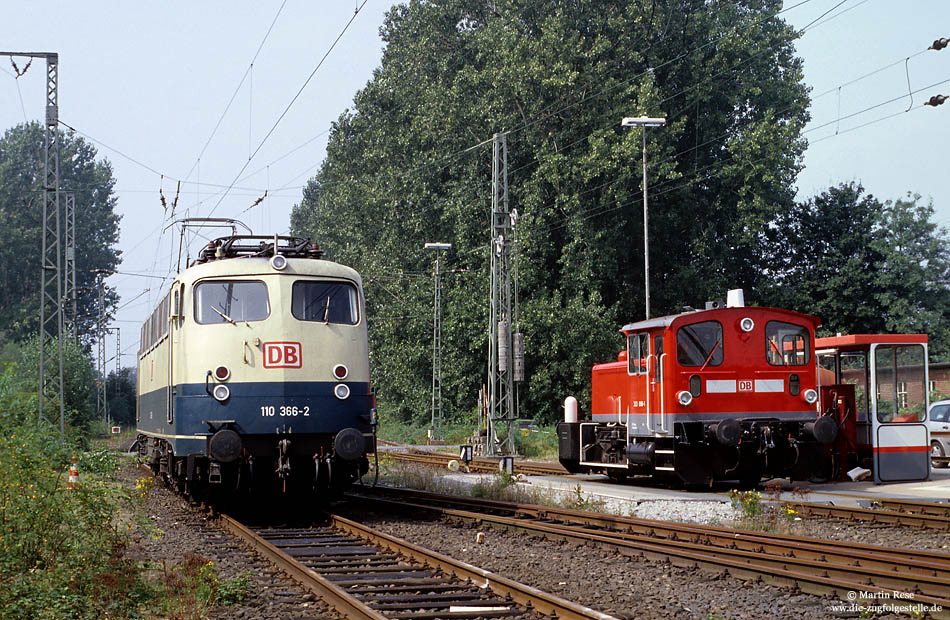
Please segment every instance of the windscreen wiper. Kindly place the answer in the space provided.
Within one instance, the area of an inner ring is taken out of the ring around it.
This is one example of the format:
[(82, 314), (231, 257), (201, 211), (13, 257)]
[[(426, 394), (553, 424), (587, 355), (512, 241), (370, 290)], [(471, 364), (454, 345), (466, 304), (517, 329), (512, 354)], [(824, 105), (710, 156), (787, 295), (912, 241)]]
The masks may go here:
[(211, 309), (219, 315), (226, 321), (236, 326), (236, 322), (230, 317), (226, 314), (217, 308), (211, 305)]

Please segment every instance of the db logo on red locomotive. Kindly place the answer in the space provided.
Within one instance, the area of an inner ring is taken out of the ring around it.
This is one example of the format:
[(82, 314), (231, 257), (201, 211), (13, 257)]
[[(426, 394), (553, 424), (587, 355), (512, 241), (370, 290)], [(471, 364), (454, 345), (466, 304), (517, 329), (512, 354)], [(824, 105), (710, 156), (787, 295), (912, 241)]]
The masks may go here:
[(263, 346), (264, 359), (263, 364), (265, 368), (302, 368), (302, 352), (301, 343), (297, 342), (265, 342)]

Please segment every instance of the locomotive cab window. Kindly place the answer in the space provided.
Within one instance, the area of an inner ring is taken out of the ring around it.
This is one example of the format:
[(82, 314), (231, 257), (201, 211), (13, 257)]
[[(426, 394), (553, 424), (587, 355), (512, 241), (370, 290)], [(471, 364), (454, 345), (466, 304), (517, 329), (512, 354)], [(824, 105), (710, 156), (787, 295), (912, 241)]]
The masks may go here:
[(270, 311), (266, 285), (259, 281), (233, 281), (211, 280), (198, 283), (195, 288), (195, 321), (200, 324), (236, 323), (265, 320), (269, 315)]
[(766, 357), (768, 364), (776, 366), (799, 366), (808, 364), (810, 360), (810, 353), (808, 349), (809, 333), (807, 327), (789, 323), (777, 321), (769, 321), (766, 326), (765, 334), (766, 338)]
[(706, 321), (680, 327), (676, 335), (676, 353), (678, 363), (682, 366), (718, 366), (722, 364), (724, 358), (723, 349), (723, 327), (718, 321)]
[(645, 333), (631, 333), (627, 335), (627, 345), (628, 375), (644, 374), (648, 372), (648, 359), (650, 354), (649, 339), (649, 334)]
[(292, 315), (299, 320), (350, 325), (354, 325), (359, 321), (358, 304), (358, 296), (356, 288), (350, 284), (338, 282), (314, 281), (304, 281), (294, 282), (292, 289)]

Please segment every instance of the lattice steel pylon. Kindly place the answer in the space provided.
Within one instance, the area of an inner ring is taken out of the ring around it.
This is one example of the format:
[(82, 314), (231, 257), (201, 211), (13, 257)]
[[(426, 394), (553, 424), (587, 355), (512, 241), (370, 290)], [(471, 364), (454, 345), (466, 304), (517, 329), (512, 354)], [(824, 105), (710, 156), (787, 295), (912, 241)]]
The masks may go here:
[[(42, 242), (40, 308), (40, 333), (39, 414), (48, 421), (47, 413), (58, 406), (60, 429), (64, 433), (63, 370), (63, 309), (62, 266), (59, 188), (58, 84), (58, 54), (49, 52), (0, 52), (0, 56), (35, 58), (44, 58), (46, 62), (46, 92), (44, 158), (44, 196), (42, 217), (43, 227)], [(48, 348), (56, 351), (50, 360)], [(21, 73), (18, 69), (17, 78), (27, 72), (25, 67)]]
[(58, 88), (58, 53), (18, 52), (0, 52), (2, 56), (17, 56), (46, 59), (46, 95), (45, 117), (43, 226), (42, 242), (40, 308), (40, 347), (39, 414), (48, 421), (47, 412), (59, 409), (60, 431), (64, 431), (63, 374), (63, 324), (62, 301), (63, 291), (61, 277), (62, 268), (59, 187)]
[(107, 269), (97, 269), (92, 271), (97, 274), (98, 286), (99, 312), (96, 331), (97, 345), (97, 403), (96, 418), (102, 420), (104, 425), (108, 428), (108, 417), (107, 386), (106, 336), (110, 332), (110, 328), (106, 327), (106, 318), (104, 300), (104, 277), (110, 273)]
[(491, 297), (490, 301), (487, 424), (486, 440), (484, 454), (489, 455), (514, 455), (516, 451), (513, 423), (517, 421), (516, 402), (514, 398), (514, 388), (512, 344), (513, 307), (512, 300), (511, 259), (513, 224), (508, 201), (507, 162), (507, 143), (505, 134), (494, 134), (493, 139), (492, 195), (491, 245)]
[(429, 436), (430, 440), (439, 441), (443, 439), (442, 432), (443, 422), (441, 388), (441, 313), (440, 252), (451, 249), (451, 244), (445, 243), (424, 243), (424, 249), (436, 251), (436, 259), (434, 275), (433, 333), (432, 409)]
[(65, 229), (64, 242), (64, 286), (63, 301), (64, 323), (66, 327), (66, 333), (78, 344), (78, 293), (76, 285), (76, 269), (75, 258), (76, 254), (75, 237), (75, 195), (72, 191), (63, 193), (65, 207), (64, 216)]
[[(60, 249), (61, 228), (59, 182), (58, 90), (58, 54), (51, 53), (46, 55), (47, 67), (47, 95), (45, 121), (45, 154), (42, 259), (41, 274), (41, 306), (40, 311), (41, 333), (40, 366), (40, 395), (39, 400), (40, 414), (46, 418), (46, 410), (59, 405), (60, 429), (64, 433), (63, 366), (63, 354), (62, 271), (62, 255)], [(51, 361), (47, 353), (48, 347), (56, 353)]]

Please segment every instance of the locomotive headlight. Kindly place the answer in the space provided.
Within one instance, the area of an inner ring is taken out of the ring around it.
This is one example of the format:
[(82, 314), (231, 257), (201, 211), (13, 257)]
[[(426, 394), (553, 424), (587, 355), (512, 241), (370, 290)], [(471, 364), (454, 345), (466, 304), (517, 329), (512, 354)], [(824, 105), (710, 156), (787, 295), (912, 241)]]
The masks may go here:
[(809, 404), (813, 404), (817, 401), (818, 397), (817, 392), (813, 389), (807, 389), (802, 395), (803, 399)]
[(684, 390), (677, 393), (677, 399), (680, 404), (685, 407), (690, 405), (693, 399), (692, 394), (688, 391)]
[(350, 390), (348, 386), (344, 384), (337, 384), (333, 390), (334, 394), (337, 398), (341, 400), (345, 400), (350, 394)]
[(740, 320), (740, 328), (742, 331), (747, 333), (752, 331), (755, 325), (754, 321), (750, 317), (746, 317)]
[(272, 267), (276, 270), (281, 271), (285, 269), (287, 265), (287, 258), (281, 255), (277, 254), (270, 259), (270, 263)]
[(219, 365), (214, 370), (214, 377), (219, 381), (226, 381), (230, 378), (231, 374), (229, 368), (223, 365)]
[(346, 366), (342, 364), (339, 364), (333, 367), (333, 373), (336, 379), (341, 380), (345, 379), (348, 375), (348, 370)]
[(226, 401), (230, 396), (230, 390), (226, 385), (220, 384), (214, 387), (212, 393), (214, 398), (220, 402)]

